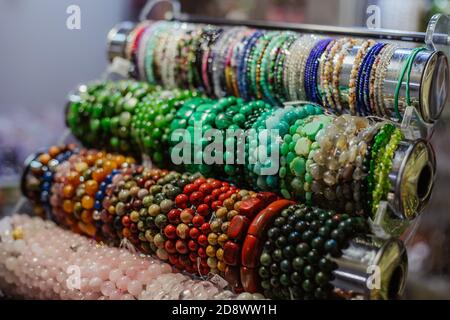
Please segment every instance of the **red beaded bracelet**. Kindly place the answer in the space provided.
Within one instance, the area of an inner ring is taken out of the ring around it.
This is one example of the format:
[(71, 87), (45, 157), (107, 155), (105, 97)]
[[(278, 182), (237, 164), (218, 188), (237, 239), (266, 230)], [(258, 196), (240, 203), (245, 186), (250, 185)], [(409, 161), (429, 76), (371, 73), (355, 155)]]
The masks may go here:
[(263, 244), (261, 236), (262, 236), (268, 227), (284, 208), (295, 203), (295, 202), (285, 199), (281, 199), (273, 202), (263, 210), (257, 214), (249, 226), (245, 240), (242, 247), (241, 260), (242, 265), (240, 271), (241, 280), (244, 290), (248, 292), (254, 293), (259, 291), (259, 280), (256, 269), (259, 263), (258, 259), (262, 250)]

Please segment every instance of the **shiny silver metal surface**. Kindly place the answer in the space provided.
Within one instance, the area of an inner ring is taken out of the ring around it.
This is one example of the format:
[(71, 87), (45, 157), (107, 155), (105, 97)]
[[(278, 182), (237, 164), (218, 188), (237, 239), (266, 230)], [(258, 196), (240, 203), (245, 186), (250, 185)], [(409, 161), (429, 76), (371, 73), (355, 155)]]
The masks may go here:
[(361, 237), (351, 240), (349, 245), (340, 258), (331, 258), (337, 264), (337, 268), (333, 273), (335, 278), (332, 283), (335, 287), (338, 294), (347, 298), (376, 300), (383, 299), (394, 299), (399, 297), (403, 293), (407, 272), (407, 255), (405, 247), (401, 241), (392, 239), (385, 240), (370, 236), (366, 237)]
[(107, 36), (107, 49), (108, 58), (111, 62), (116, 56), (124, 58), (128, 35), (129, 35), (136, 25), (132, 22), (126, 21), (118, 24), (111, 29)]
[(397, 218), (410, 220), (419, 215), (430, 198), (434, 184), (436, 169), (436, 164), (434, 151), (429, 143), (424, 140), (417, 140), (413, 142), (409, 141), (401, 141), (394, 156), (392, 169), (389, 175), (391, 185), (391, 189), (388, 195), (389, 208)]

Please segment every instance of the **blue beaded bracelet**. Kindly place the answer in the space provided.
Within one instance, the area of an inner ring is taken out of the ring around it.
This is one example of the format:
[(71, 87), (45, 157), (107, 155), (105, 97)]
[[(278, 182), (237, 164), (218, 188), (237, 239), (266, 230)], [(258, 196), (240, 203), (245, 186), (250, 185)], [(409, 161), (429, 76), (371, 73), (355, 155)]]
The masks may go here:
[(305, 92), (306, 94), (307, 100), (317, 103), (320, 103), (320, 93), (317, 86), (317, 76), (319, 65), (319, 60), (323, 53), (331, 42), (335, 39), (332, 38), (327, 38), (319, 41), (311, 51), (306, 62), (304, 77)]
[(370, 76), (373, 65), (377, 56), (385, 45), (384, 43), (376, 43), (367, 54), (365, 58), (365, 62), (362, 73), (360, 81), (361, 81), (360, 85), (362, 90), (358, 92), (358, 104), (360, 104), (362, 113), (365, 116), (372, 114), (370, 107), (369, 99), (370, 91), (369, 84), (370, 86)]
[(247, 70), (248, 61), (251, 50), (256, 43), (259, 38), (263, 35), (263, 31), (256, 31), (250, 36), (246, 40), (243, 49), (238, 58), (238, 67), (237, 71), (238, 85), (239, 94), (244, 100), (248, 100), (248, 87), (246, 70)]
[(374, 62), (376, 57), (381, 50), (385, 45), (384, 43), (377, 43), (369, 49), (364, 57), (362, 62), (359, 68), (356, 82), (357, 96), (356, 107), (358, 115), (366, 116), (370, 114), (370, 109), (367, 104), (369, 95), (369, 87), (370, 73)]

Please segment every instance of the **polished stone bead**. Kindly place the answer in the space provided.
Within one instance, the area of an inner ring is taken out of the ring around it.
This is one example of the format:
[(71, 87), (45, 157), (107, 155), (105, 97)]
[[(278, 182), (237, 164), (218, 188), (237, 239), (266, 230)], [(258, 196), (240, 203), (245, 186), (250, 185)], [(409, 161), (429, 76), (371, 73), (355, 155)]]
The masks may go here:
[(301, 232), (297, 231), (292, 231), (288, 236), (288, 242), (295, 245), (301, 241)]
[(272, 263), (272, 259), (270, 255), (271, 254), (265, 253), (263, 253), (260, 258), (260, 262), (263, 266), (267, 266), (268, 267)]
[(324, 272), (321, 271), (316, 274), (315, 279), (316, 284), (320, 286), (325, 286), (323, 285), (327, 284), (330, 279), (328, 274)]
[(281, 273), (279, 280), (281, 285), (287, 287), (291, 284), (290, 277), (288, 274), (284, 273), (282, 275)]
[(278, 262), (282, 260), (283, 258), (283, 254), (282, 249), (277, 249), (272, 252), (272, 257), (274, 261)]
[(269, 268), (272, 275), (278, 275), (280, 273), (280, 269), (277, 263), (272, 263)]
[(241, 239), (247, 234), (247, 230), (250, 223), (250, 221), (247, 217), (240, 215), (235, 215), (231, 220), (230, 224), (228, 228), (227, 233), (230, 238), (237, 239)]
[(241, 281), (243, 288), (246, 292), (255, 293), (260, 291), (259, 284), (260, 281), (258, 277), (257, 270), (243, 266), (240, 270), (240, 275)]
[(233, 266), (234, 266), (238, 265), (239, 261), (239, 254), (240, 256), (239, 246), (235, 243), (231, 241), (227, 241), (223, 247), (224, 252), (223, 253), (223, 261), (227, 264)]
[(270, 278), (270, 283), (273, 288), (279, 288), (280, 286), (281, 285), (278, 277), (274, 277), (274, 276)]
[(325, 251), (329, 253), (334, 256), (335, 256), (339, 255), (340, 251), (339, 248), (338, 243), (336, 240), (332, 239), (326, 241), (324, 247)]
[(254, 236), (249, 234), (246, 238), (243, 245), (241, 257), (242, 265), (249, 268), (255, 268), (259, 262), (258, 258), (260, 254), (261, 244), (260, 240)]
[[(259, 268), (259, 273), (258, 271), (259, 276), (263, 279), (267, 279), (270, 278), (270, 269), (269, 271), (268, 267), (263, 266)], [(264, 288), (264, 287), (261, 282), (262, 287)]]
[(316, 271), (314, 267), (310, 265), (308, 265), (304, 267), (303, 272), (304, 276), (308, 278), (309, 279), (313, 279), (315, 277), (316, 273)]
[(280, 269), (282, 272), (289, 273), (291, 270), (291, 264), (289, 260), (285, 259), (280, 262)]
[(312, 281), (308, 279), (307, 279), (303, 281), (302, 286), (303, 290), (306, 292), (313, 292), (315, 289), (315, 287)]
[(303, 243), (298, 244), (296, 247), (296, 253), (300, 256), (305, 257), (308, 253), (310, 250), (310, 248), (308, 244), (303, 242)]
[(286, 246), (288, 241), (286, 237), (282, 235), (280, 236), (275, 240), (275, 244), (277, 247), (278, 248), (282, 249)]

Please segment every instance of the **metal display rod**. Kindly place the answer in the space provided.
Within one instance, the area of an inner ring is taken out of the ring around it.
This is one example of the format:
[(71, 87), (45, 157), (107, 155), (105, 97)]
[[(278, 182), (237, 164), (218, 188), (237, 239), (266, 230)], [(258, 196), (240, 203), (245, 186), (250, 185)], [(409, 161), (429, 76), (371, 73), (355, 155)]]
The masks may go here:
[[(427, 38), (427, 34), (423, 32), (402, 31), (386, 29), (370, 29), (355, 27), (342, 27), (292, 23), (251, 20), (240, 20), (219, 18), (215, 18), (200, 16), (181, 13), (181, 14), (174, 16), (172, 20), (183, 22), (209, 24), (228, 26), (245, 26), (254, 28), (258, 28), (270, 30), (287, 30), (308, 33), (346, 36), (374, 38), (395, 41), (402, 41), (420, 43), (425, 43)], [(450, 45), (450, 40), (448, 34), (442, 33), (433, 34), (433, 43), (443, 45)]]
[(441, 14), (437, 14), (433, 15), (428, 24), (426, 32), (420, 32), (393, 30), (380, 28), (376, 29), (370, 29), (358, 27), (342, 27), (307, 24), (248, 20), (241, 20), (218, 18), (214, 18), (183, 13), (181, 8), (181, 4), (179, 0), (148, 0), (141, 12), (139, 17), (141, 21), (147, 20), (154, 7), (161, 3), (167, 3), (171, 5), (172, 9), (170, 13), (173, 21), (210, 24), (234, 26), (244, 26), (267, 29), (278, 30), (289, 30), (301, 32), (359, 37), (364, 37), (396, 41), (419, 43), (423, 43), (427, 45), (429, 49), (446, 51), (445, 52), (449, 58), (450, 54), (450, 19), (447, 15)]

